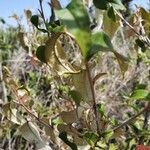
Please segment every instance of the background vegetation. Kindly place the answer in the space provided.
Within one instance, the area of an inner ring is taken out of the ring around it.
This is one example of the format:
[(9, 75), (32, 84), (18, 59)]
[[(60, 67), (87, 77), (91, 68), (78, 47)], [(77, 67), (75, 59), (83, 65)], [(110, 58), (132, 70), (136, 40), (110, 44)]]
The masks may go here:
[(52, 0), (48, 3), (51, 13), (50, 17), (46, 19), (43, 9), (42, 0), (39, 0), (40, 7), (39, 14), (34, 14), (29, 10), (24, 10), (28, 27), (23, 27), (20, 17), (15, 14), (12, 16), (16, 21), (18, 25), (16, 28), (11, 26), (6, 26), (5, 21), (1, 18), (0, 41), (0, 121), (0, 148), (6, 150), (27, 150), (36, 149), (47, 150), (51, 149), (62, 150), (71, 149), (75, 150), (79, 149), (108, 150), (131, 150), (143, 148), (147, 149), (150, 144), (150, 68), (150, 11), (137, 6), (135, 13), (129, 8), (130, 1), (110, 0), (83, 0), (73, 0), (63, 9), (58, 0)]

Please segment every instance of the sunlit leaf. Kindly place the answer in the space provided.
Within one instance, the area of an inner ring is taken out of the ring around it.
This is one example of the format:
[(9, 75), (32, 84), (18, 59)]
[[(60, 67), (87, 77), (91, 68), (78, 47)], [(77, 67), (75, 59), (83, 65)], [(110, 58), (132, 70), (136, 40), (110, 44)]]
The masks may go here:
[(135, 90), (131, 95), (130, 98), (138, 100), (139, 99), (143, 99), (147, 98), (148, 94), (149, 96), (149, 91), (141, 89), (139, 89)]
[(119, 10), (126, 10), (125, 6), (122, 4), (121, 0), (108, 0), (114, 9)]
[(112, 6), (114, 9), (119, 10), (125, 10), (125, 8), (123, 4), (122, 4), (120, 0), (93, 0), (94, 4), (97, 8), (105, 10), (110, 6)]
[[(76, 73), (80, 70), (77, 70), (68, 62), (65, 51), (64, 50), (64, 49), (58, 39), (62, 33), (56, 33), (54, 34), (47, 40), (45, 50), (45, 60), (48, 65), (60, 75), (64, 74), (65, 73)], [(69, 36), (67, 33), (66, 36)]]
[(110, 150), (118, 150), (118, 146), (114, 144), (110, 144), (109, 149)]
[[(90, 34), (91, 36), (90, 28), (90, 24), (89, 17), (87, 11), (84, 6), (80, 0), (72, 0), (69, 4), (65, 9), (57, 10), (56, 9), (56, 14), (62, 22), (65, 26), (66, 25), (68, 32), (72, 34), (75, 38), (77, 42), (81, 49), (83, 56), (86, 56), (87, 51), (89, 50), (90, 40)], [(67, 15), (67, 19), (66, 17)]]
[(106, 130), (102, 135), (102, 137), (106, 139), (106, 140), (110, 140), (113, 136), (114, 135), (114, 131), (110, 130)]
[(98, 32), (93, 34), (92, 34), (91, 38), (92, 44), (92, 46), (89, 52), (88, 51), (88, 55), (89, 59), (91, 57), (99, 51), (113, 51), (113, 46), (109, 37), (108, 36), (108, 35), (103, 32)]
[(107, 15), (110, 15), (106, 12), (104, 13), (103, 22), (103, 29), (106, 34), (112, 39), (118, 28), (120, 26), (119, 19), (116, 15), (115, 17), (115, 21), (111, 18), (109, 18), (111, 17)]
[(93, 132), (86, 132), (84, 135), (84, 137), (87, 142), (87, 143), (93, 147), (98, 140), (98, 138), (99, 138), (97, 134)]
[(104, 114), (106, 113), (105, 110), (104, 105), (100, 103), (97, 105), (98, 109), (99, 114), (100, 112), (101, 117), (107, 116)]

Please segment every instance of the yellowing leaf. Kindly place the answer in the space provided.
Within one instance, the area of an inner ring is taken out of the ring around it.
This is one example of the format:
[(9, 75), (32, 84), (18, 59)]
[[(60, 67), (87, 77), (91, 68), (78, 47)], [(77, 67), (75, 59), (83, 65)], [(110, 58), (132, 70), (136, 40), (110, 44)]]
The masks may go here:
[[(47, 40), (44, 52), (45, 52), (45, 60), (48, 65), (54, 70), (59, 74), (57, 75), (61, 75), (65, 73), (76, 73), (80, 70), (76, 70), (68, 61), (64, 50), (61, 44), (58, 39), (62, 33), (56, 33), (54, 34)], [(68, 36), (70, 35), (65, 34)]]
[(116, 57), (120, 68), (123, 76), (125, 75), (123, 74), (127, 71), (128, 67), (127, 58), (126, 58), (120, 54), (118, 52), (114, 51), (114, 54)]
[(63, 121), (68, 124), (70, 124), (76, 122), (78, 118), (77, 115), (76, 108), (75, 110), (69, 111), (68, 112), (64, 111), (60, 113), (60, 116)]
[(103, 19), (103, 28), (104, 32), (108, 34), (108, 36), (112, 39), (119, 26), (120, 26), (119, 19), (120, 18), (116, 17), (116, 21), (114, 21), (108, 17), (108, 15), (105, 11)]
[(92, 100), (92, 95), (89, 81), (87, 76), (87, 72), (84, 70), (81, 71), (81, 72), (77, 74), (73, 74), (72, 77), (73, 84), (76, 90), (77, 91), (79, 92), (83, 100), (84, 101), (88, 101), (88, 102)]

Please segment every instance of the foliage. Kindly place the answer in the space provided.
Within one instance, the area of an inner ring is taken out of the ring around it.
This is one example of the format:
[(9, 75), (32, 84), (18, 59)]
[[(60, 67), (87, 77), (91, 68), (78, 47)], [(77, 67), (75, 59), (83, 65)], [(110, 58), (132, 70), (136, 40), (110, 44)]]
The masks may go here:
[[(45, 18), (41, 0), (39, 0), (40, 4), (39, 14), (34, 16), (30, 10), (25, 10), (27, 20), (29, 27), (29, 31), (24, 31), (19, 21), (18, 24), (18, 37), (15, 32), (10, 31), (1, 35), (1, 39), (2, 43), (0, 49), (5, 50), (7, 55), (9, 48), (9, 40), (12, 49), (17, 48), (20, 43), (22, 53), (24, 48), (24, 56), (25, 60), (29, 59), (30, 69), (21, 74), (18, 66), (17, 74), (10, 63), (1, 64), (3, 70), (1, 70), (2, 94), (3, 92), (0, 114), (1, 127), (0, 132), (4, 135), (0, 139), (4, 148), (8, 148), (9, 138), (13, 144), (9, 145), (12, 149), (68, 149), (70, 148), (74, 150), (81, 149), (107, 149), (111, 150), (124, 149), (134, 149), (145, 145), (149, 145), (150, 131), (149, 125), (150, 97), (149, 87), (150, 75), (149, 69), (150, 59), (149, 19), (150, 13), (143, 8), (138, 8), (136, 12), (131, 15), (128, 21), (123, 17), (121, 13), (126, 10), (120, 0), (111, 0), (103, 1), (95, 0), (91, 3), (86, 1), (77, 0), (73, 0), (63, 9), (58, 0), (51, 0), (50, 6), (52, 14), (49, 20)], [(128, 41), (127, 53), (119, 49), (120, 43), (127, 46)], [(7, 62), (8, 56), (2, 56), (2, 60)], [(90, 14), (90, 10), (93, 6), (93, 12), (94, 16)], [(18, 21), (18, 19), (14, 14), (14, 18)], [(45, 96), (38, 96), (42, 93)], [(94, 23), (95, 28), (91, 28)], [(15, 39), (11, 40), (12, 35)], [(144, 71), (138, 71), (142, 68)], [(50, 96), (46, 99), (47, 94)], [(111, 89), (115, 85), (114, 90)], [(2, 40), (6, 38), (6, 41)], [(13, 77), (17, 75), (17, 78)]]

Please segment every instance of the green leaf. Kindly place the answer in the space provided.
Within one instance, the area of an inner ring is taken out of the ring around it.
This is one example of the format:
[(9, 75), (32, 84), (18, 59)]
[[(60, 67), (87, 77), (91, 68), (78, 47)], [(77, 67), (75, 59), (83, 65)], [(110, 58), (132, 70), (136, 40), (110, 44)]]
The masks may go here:
[(115, 16), (113, 17), (115, 17), (114, 20), (112, 15), (112, 18), (108, 12), (104, 12), (103, 23), (103, 29), (106, 34), (112, 39), (115, 33), (120, 25), (119, 21), (119, 17)]
[(59, 134), (59, 138), (61, 138), (61, 140), (65, 142), (72, 150), (78, 150), (77, 145), (74, 143), (69, 141), (67, 137), (67, 133), (66, 132), (62, 132)]
[(110, 144), (109, 149), (110, 150), (118, 150), (118, 146), (115, 144)]
[(58, 117), (53, 119), (52, 120), (52, 125), (58, 125), (63, 123), (63, 121)]
[(70, 92), (69, 90), (69, 96), (70, 94), (72, 98), (75, 102), (77, 106), (79, 106), (81, 101), (82, 101), (82, 97), (80, 93), (79, 92), (75, 90), (71, 90)]
[(102, 132), (102, 137), (106, 139), (106, 140), (110, 140), (113, 136), (114, 135), (114, 131), (110, 130), (106, 130), (103, 134)]
[(126, 10), (125, 6), (122, 4), (121, 0), (108, 0), (114, 9), (119, 10)]
[(90, 29), (90, 20), (86, 9), (80, 0), (72, 0), (70, 4), (64, 9), (59, 10), (55, 10), (56, 14), (62, 22), (65, 26), (66, 25), (68, 32), (72, 34), (75, 37), (77, 44), (80, 46), (83, 56), (87, 57), (86, 56), (88, 49), (89, 51), (90, 39), (91, 32)]
[(33, 25), (38, 28), (39, 23), (39, 19), (38, 15), (33, 15), (30, 20)]
[[(114, 8), (112, 6), (107, 10), (107, 14), (110, 19), (115, 22), (116, 20), (115, 11), (114, 13)], [(104, 19), (105, 19), (105, 18), (104, 17)]]
[(146, 47), (143, 41), (139, 39), (136, 39), (136, 43), (138, 47), (139, 46), (140, 47), (142, 52), (145, 52), (146, 51)]
[(98, 8), (104, 10), (106, 10), (108, 5), (108, 1), (106, 0), (93, 0), (94, 5)]
[(143, 99), (147, 98), (148, 94), (149, 96), (149, 91), (141, 89), (137, 89), (139, 90), (135, 90), (131, 95), (130, 98), (138, 100), (139, 99)]
[(0, 22), (4, 24), (6, 23), (4, 19), (0, 17)]
[(92, 34), (91, 38), (92, 44), (92, 46), (88, 53), (88, 58), (90, 58), (99, 51), (113, 51), (113, 46), (110, 39), (107, 34), (106, 34), (102, 31), (103, 32), (99, 32)]
[(105, 110), (104, 105), (100, 103), (96, 106), (98, 106), (98, 111), (101, 115), (101, 117), (106, 116), (105, 113), (106, 113)]
[(46, 63), (45, 52), (45, 47), (46, 46), (42, 45), (38, 47), (36, 53), (37, 58), (42, 62)]
[(93, 147), (94, 147), (94, 146), (98, 139), (99, 138), (97, 134), (93, 132), (86, 132), (84, 135), (84, 137), (87, 143)]
[(98, 8), (101, 9), (105, 10), (109, 7), (107, 6), (112, 6), (114, 9), (119, 10), (125, 10), (126, 9), (123, 4), (122, 4), (120, 0), (93, 0), (94, 5)]
[(37, 15), (33, 15), (30, 20), (33, 25), (40, 31), (44, 33), (50, 33), (45, 29), (39, 28), (39, 16)]

